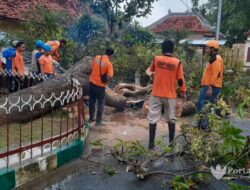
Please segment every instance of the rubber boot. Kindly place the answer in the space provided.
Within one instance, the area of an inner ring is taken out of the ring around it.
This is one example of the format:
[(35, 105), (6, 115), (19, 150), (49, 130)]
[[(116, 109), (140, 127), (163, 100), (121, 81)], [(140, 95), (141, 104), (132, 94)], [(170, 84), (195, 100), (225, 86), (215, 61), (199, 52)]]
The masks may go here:
[(155, 138), (156, 128), (157, 124), (156, 123), (154, 124), (149, 124), (149, 142), (148, 149), (153, 149), (154, 147), (154, 142)]
[(172, 144), (170, 143), (174, 140), (175, 134), (175, 123), (169, 122), (168, 121), (169, 135), (169, 144)]

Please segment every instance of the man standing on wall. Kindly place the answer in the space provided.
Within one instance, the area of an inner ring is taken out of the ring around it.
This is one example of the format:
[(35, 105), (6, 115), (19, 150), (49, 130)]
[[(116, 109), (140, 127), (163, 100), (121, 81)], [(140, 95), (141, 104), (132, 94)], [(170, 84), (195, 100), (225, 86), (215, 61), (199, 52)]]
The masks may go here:
[(47, 77), (47, 79), (50, 79), (54, 77), (55, 73), (53, 63), (54, 61), (51, 55), (51, 53), (52, 49), (50, 45), (46, 44), (43, 47), (44, 52), (42, 56), (39, 59), (40, 66), (41, 72), (42, 75)]
[(8, 83), (8, 87), (9, 93), (15, 92), (14, 91), (14, 83), (13, 85), (14, 81), (13, 79), (14, 77), (12, 75), (12, 60), (16, 55), (16, 50), (15, 48), (17, 44), (19, 41), (16, 40), (12, 42), (12, 47), (8, 48), (4, 50), (3, 51), (3, 58), (5, 58), (6, 63), (7, 79)]
[(105, 89), (107, 82), (109, 82), (113, 76), (113, 66), (110, 60), (110, 59), (114, 52), (114, 50), (110, 48), (106, 48), (105, 55), (97, 55), (94, 59), (92, 63), (91, 69), (91, 73), (89, 79), (90, 86), (89, 87), (89, 113), (90, 119), (89, 117), (89, 122), (91, 122), (95, 121), (95, 109), (96, 99), (98, 104), (97, 108), (96, 123), (97, 126), (102, 124), (102, 115), (104, 107)]
[(176, 118), (175, 120), (176, 100), (176, 83), (178, 83), (183, 99), (186, 99), (186, 87), (183, 72), (183, 68), (181, 63), (179, 59), (178, 59), (173, 56), (174, 48), (174, 43), (169, 40), (165, 40), (162, 44), (162, 55), (158, 56), (155, 56), (153, 61), (149, 68), (148, 68), (146, 72), (148, 76), (154, 75), (153, 85), (149, 105), (149, 111), (147, 117), (149, 121), (149, 144), (148, 148), (153, 150), (157, 123), (161, 116), (162, 110), (162, 106), (164, 106), (164, 113), (166, 114), (166, 118), (168, 123), (169, 135), (169, 144), (173, 141), (175, 134), (175, 126)]
[(37, 40), (35, 43), (36, 48), (32, 51), (32, 57), (31, 66), (31, 70), (35, 77), (33, 83), (34, 84), (36, 84), (42, 81), (39, 77), (40, 77), (41, 73), (40, 62), (39, 64), (39, 59), (42, 55), (43, 54), (43, 50), (44, 42), (41, 40)]
[(207, 64), (203, 74), (201, 83), (202, 87), (198, 101), (196, 107), (197, 112), (201, 112), (202, 108), (206, 101), (208, 101), (212, 103), (215, 103), (221, 90), (223, 77), (223, 61), (220, 55), (218, 55), (219, 43), (215, 40), (210, 40), (212, 41), (208, 41), (206, 47), (206, 51), (209, 55), (209, 61)]

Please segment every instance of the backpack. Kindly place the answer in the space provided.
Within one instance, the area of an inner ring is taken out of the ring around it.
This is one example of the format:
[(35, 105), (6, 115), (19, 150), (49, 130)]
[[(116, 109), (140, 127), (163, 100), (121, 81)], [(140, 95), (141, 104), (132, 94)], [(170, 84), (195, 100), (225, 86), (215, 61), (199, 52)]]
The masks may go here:
[(13, 47), (9, 48), (8, 48), (3, 51), (3, 56), (6, 60), (6, 67), (7, 71), (11, 72), (12, 68), (12, 57), (13, 59), (16, 55), (16, 51), (15, 48), (11, 48)]

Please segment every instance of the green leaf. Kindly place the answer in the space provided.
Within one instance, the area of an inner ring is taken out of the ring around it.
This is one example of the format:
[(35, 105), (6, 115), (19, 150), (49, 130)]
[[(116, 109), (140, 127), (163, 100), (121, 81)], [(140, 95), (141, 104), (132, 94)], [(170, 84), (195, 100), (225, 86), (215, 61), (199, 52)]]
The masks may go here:
[(182, 180), (182, 177), (177, 175), (177, 177), (176, 175), (173, 179), (173, 181), (178, 182)]
[(249, 190), (250, 188), (250, 186), (244, 186), (236, 184), (236, 183), (231, 182), (228, 184), (230, 188), (230, 190)]
[(101, 143), (101, 139), (97, 139), (97, 140), (90, 143), (91, 145), (98, 146), (103, 146), (102, 141)]
[(103, 166), (103, 171), (108, 174), (112, 176), (113, 176), (118, 173), (116, 171), (113, 167), (113, 166), (105, 164)]

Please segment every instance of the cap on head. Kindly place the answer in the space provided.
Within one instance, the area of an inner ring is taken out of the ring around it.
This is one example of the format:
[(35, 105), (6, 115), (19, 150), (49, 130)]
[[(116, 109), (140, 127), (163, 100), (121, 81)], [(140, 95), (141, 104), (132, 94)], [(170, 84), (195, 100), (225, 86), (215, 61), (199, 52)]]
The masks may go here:
[(45, 43), (41, 40), (37, 40), (35, 44), (37, 48), (43, 48), (44, 44)]
[(214, 40), (211, 40), (207, 42), (206, 46), (210, 47), (211, 48), (219, 49), (219, 45), (218, 41)]
[(52, 47), (50, 45), (46, 44), (43, 46), (43, 50), (46, 51), (52, 51)]

